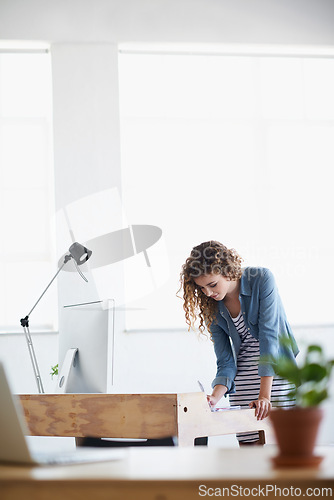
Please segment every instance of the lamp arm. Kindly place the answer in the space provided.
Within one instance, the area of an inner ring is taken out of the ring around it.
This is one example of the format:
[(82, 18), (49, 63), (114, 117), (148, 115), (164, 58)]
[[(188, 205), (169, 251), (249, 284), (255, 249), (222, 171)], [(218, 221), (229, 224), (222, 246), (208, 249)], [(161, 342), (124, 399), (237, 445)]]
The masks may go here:
[(61, 265), (56, 273), (39, 298), (38, 299), (30, 311), (24, 319), (23, 317), (20, 321), (22, 327), (29, 327), (29, 317), (42, 298), (62, 269), (67, 262), (72, 258), (71, 255), (65, 255), (64, 261), (62, 265)]
[(34, 349), (29, 329), (29, 317), (32, 312), (40, 301), (50, 286), (64, 266), (72, 257), (71, 255), (65, 255), (63, 264), (61, 265), (56, 273), (48, 285), (30, 311), (26, 317), (21, 319), (20, 321), (24, 331), (32, 364), (35, 377), (39, 393), (44, 393), (44, 389)]

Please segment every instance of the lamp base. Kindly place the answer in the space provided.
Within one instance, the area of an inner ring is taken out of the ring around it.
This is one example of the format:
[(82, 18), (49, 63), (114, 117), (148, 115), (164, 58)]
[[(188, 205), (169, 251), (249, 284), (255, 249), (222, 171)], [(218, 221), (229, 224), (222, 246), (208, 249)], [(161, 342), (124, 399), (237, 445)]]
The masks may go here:
[[(31, 360), (35, 377), (39, 393), (44, 393), (44, 389), (36, 357), (31, 337), (28, 325), (28, 320), (29, 316), (27, 316), (27, 317), (21, 320), (21, 325), (22, 324), (26, 339)], [(24, 325), (22, 322), (25, 322)]]

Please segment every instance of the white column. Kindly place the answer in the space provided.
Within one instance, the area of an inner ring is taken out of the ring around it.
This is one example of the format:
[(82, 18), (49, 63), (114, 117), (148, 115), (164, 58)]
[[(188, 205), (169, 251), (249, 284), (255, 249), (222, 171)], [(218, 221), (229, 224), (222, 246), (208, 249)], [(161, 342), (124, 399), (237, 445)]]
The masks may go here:
[(53, 85), (55, 184), (56, 194), (56, 208), (59, 209), (76, 200), (104, 189), (116, 187), (120, 189), (121, 184), (119, 107), (117, 46), (110, 44), (67, 44), (61, 43), (51, 45)]
[[(121, 200), (120, 129), (119, 117), (118, 58), (117, 46), (113, 44), (87, 43), (56, 43), (51, 45), (53, 92), (54, 160), (55, 174), (55, 201), (57, 213), (62, 213), (73, 203), (77, 204), (90, 198), (97, 199), (102, 191), (113, 190)], [(105, 282), (107, 286), (103, 287), (103, 293), (109, 295), (102, 298), (92, 271), (87, 273), (89, 284), (85, 283), (77, 273), (61, 271), (58, 282), (59, 309), (65, 304), (104, 299), (112, 299), (123, 294), (123, 269), (121, 264), (105, 270)], [(82, 217), (79, 233), (83, 243), (91, 238), (97, 223), (102, 227), (111, 232), (122, 227), (122, 210), (105, 210), (97, 211), (92, 205), (92, 211), (86, 209)], [(57, 255), (62, 255), (66, 248), (63, 232), (57, 226)], [(124, 330), (124, 312), (116, 312), (115, 334)], [(98, 222), (94, 219), (98, 211)], [(74, 237), (77, 230), (73, 227)]]

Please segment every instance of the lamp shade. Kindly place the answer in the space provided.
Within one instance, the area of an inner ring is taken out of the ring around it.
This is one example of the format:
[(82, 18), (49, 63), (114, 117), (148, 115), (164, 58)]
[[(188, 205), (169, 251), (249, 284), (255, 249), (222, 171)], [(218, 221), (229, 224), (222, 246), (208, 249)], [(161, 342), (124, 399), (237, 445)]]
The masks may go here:
[(80, 265), (87, 261), (90, 257), (92, 255), (92, 251), (87, 249), (87, 248), (77, 242), (75, 242), (70, 246), (69, 251), (72, 257), (78, 265)]

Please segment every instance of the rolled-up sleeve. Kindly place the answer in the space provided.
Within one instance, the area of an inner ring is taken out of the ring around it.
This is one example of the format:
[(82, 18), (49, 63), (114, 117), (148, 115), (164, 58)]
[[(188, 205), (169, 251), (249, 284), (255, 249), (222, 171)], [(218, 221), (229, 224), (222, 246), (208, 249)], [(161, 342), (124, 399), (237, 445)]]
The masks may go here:
[[(269, 269), (265, 269), (261, 279), (259, 293), (259, 318), (258, 322), (259, 332), (259, 336), (260, 356), (276, 356), (278, 351), (279, 326), (280, 324), (279, 318), (280, 310), (280, 299), (274, 277)], [(275, 374), (274, 370), (270, 363), (263, 361), (259, 364), (258, 376), (274, 376)]]
[(226, 394), (235, 392), (235, 387), (234, 380), (236, 373), (236, 366), (229, 337), (219, 325), (215, 324), (210, 327), (217, 362), (217, 371), (216, 376), (212, 383), (212, 389), (217, 385), (225, 385), (228, 389)]

